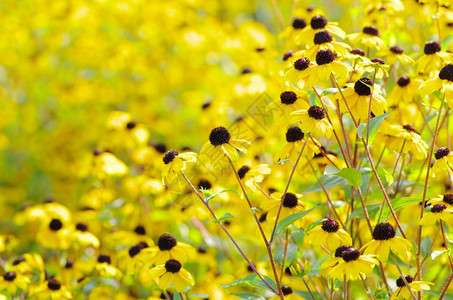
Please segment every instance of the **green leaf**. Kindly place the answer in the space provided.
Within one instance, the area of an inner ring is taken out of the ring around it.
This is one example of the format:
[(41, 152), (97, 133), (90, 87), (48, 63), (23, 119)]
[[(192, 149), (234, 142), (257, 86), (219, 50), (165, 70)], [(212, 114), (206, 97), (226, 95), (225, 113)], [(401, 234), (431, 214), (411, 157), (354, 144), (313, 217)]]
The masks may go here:
[[(339, 92), (340, 91), (336, 88), (330, 88), (323, 90), (320, 96), (322, 97), (325, 96)], [(347, 90), (345, 89), (341, 89), (341, 91)]]
[[(289, 265), (294, 261), (296, 260), (297, 256), (297, 246), (293, 243), (289, 243), (288, 246), (285, 263), (285, 267)], [(276, 262), (281, 265), (283, 263), (284, 253), (284, 249), (285, 247), (286, 246), (282, 245), (275, 249), (274, 256)]]
[[(337, 176), (321, 175), (320, 180), (326, 189), (330, 189), (337, 186), (343, 185), (347, 183), (347, 180)], [(302, 191), (303, 194), (307, 194), (309, 193), (322, 191), (322, 186), (317, 182), (307, 190), (306, 191)]]
[(358, 170), (351, 168), (344, 168), (339, 171), (339, 172), (331, 174), (329, 175), (331, 176), (333, 175), (341, 177), (345, 179), (353, 186), (357, 187), (361, 185), (362, 179), (361, 174)]
[(229, 219), (236, 218), (236, 217), (229, 213), (224, 214), (223, 216), (216, 220), (213, 220), (212, 223), (219, 223), (225, 221)]
[[(382, 115), (370, 119), (369, 139), (368, 144), (372, 144), (373, 141), (382, 122), (389, 115), (391, 111), (388, 112)], [(366, 123), (362, 123), (358, 126), (357, 131), (357, 135), (361, 138), (363, 137), (366, 141), (366, 129), (367, 125)]]
[(299, 219), (303, 217), (318, 207), (320, 205), (318, 202), (318, 204), (309, 210), (291, 215), (284, 218), (278, 222), (275, 233), (275, 236), (277, 236), (285, 229)]
[(319, 220), (318, 220), (308, 225), (306, 229), (305, 230), (306, 234), (307, 233), (317, 226), (318, 225), (322, 223), (326, 220), (328, 219), (324, 218)]
[[(420, 202), (420, 198), (408, 197), (401, 197), (390, 201), (392, 207), (395, 212), (404, 207), (408, 205), (413, 203)], [(390, 210), (387, 204), (385, 204), (383, 210), (381, 218), (381, 221), (387, 219), (391, 214)], [(377, 214), (379, 213), (378, 211)]]
[(244, 292), (239, 293), (233, 294), (234, 295), (241, 299), (248, 300), (264, 300), (266, 299), (262, 296), (256, 294)]
[(293, 163), (291, 159), (285, 159), (278, 161), (277, 164), (278, 165), (285, 164), (283, 163), (290, 161), (293, 166)]
[[(270, 291), (271, 291), (267, 285), (259, 278), (257, 274), (250, 274), (235, 281), (229, 284), (224, 285), (220, 286), (224, 288), (239, 286), (251, 286), (264, 288)], [(272, 279), (267, 276), (263, 275), (263, 278), (276, 290), (278, 290), (277, 286), (273, 279)]]
[(220, 194), (226, 192), (234, 190), (232, 189), (224, 189), (220, 190), (220, 191), (216, 193), (211, 195), (205, 199), (206, 202), (209, 206), (210, 201), (211, 201)]
[(204, 298), (209, 298), (209, 295), (203, 294), (196, 293), (198, 294), (193, 294), (189, 295), (189, 298), (195, 298), (193, 297), (201, 298), (206, 299)]
[(432, 242), (429, 236), (426, 237), (426, 238), (422, 240), (421, 245), (421, 254), (423, 258), (426, 254), (427, 254), (429, 249), (430, 249)]
[(180, 297), (180, 293), (176, 293), (173, 295), (173, 299), (176, 300), (182, 300), (181, 295)]
[(434, 260), (436, 258), (440, 255), (444, 253), (449, 253), (450, 251), (450, 249), (446, 250), (440, 251), (432, 251), (431, 255), (431, 259)]

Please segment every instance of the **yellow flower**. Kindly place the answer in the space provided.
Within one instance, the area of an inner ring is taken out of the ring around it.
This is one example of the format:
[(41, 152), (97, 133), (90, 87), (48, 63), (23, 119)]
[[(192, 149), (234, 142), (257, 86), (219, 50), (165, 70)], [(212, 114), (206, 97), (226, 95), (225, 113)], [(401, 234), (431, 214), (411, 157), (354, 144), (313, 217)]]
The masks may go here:
[(453, 64), (449, 64), (441, 69), (439, 73), (437, 78), (433, 78), (428, 80), (421, 84), (419, 88), (421, 93), (424, 95), (430, 95), (436, 91), (440, 91), (445, 95), (448, 105), (451, 109), (453, 106)]
[[(290, 193), (288, 192), (283, 200), (283, 204), (281, 208), (280, 217), (279, 215), (280, 220), (290, 215), (301, 212), (305, 210), (305, 206), (300, 199), (303, 195)], [(263, 210), (268, 212), (267, 217), (268, 220), (275, 220), (279, 210), (280, 204), (282, 200), (283, 194), (277, 192), (271, 194), (271, 199), (267, 199), (263, 200), (262, 207)], [(303, 225), (304, 221), (302, 217), (294, 222), (294, 226), (300, 229)]]
[(405, 153), (412, 152), (415, 158), (420, 160), (426, 158), (427, 154), (428, 144), (422, 140), (419, 134), (412, 125), (395, 125), (385, 126), (383, 123), (383, 131), (386, 137), (386, 144), (387, 148), (394, 151), (399, 152), (403, 149), (402, 152)]
[(310, 73), (309, 71), (311, 66), (313, 65), (308, 58), (300, 58), (292, 62), (292, 66), (287, 70), (284, 76), (286, 86), (290, 86), (294, 84), (297, 87), (301, 89), (305, 88), (309, 79)]
[(377, 79), (381, 79), (385, 77), (388, 77), (388, 72), (389, 66), (385, 64), (385, 63), (382, 59), (378, 58), (372, 58), (369, 64), (364, 64), (364, 70), (367, 72), (371, 73), (375, 73), (376, 80)]
[(344, 43), (334, 41), (332, 36), (327, 30), (323, 30), (318, 32), (314, 36), (314, 40), (313, 38), (314, 45), (308, 49), (304, 51), (304, 56), (311, 60), (317, 59), (316, 58), (317, 53), (321, 50), (326, 50), (328, 49), (335, 53), (337, 53), (343, 56), (347, 55), (348, 51), (352, 49), (350, 46)]
[(44, 263), (42, 258), (39, 254), (35, 253), (26, 253), (14, 260), (12, 265), (10, 269), (18, 274), (22, 274), (30, 279), (33, 277), (35, 271), (39, 271), (41, 276), (42, 274), (42, 279), (44, 279)]
[(320, 31), (326, 31), (333, 35), (343, 39), (345, 38), (345, 34), (343, 30), (337, 26), (335, 22), (328, 22), (327, 18), (321, 15), (317, 15), (312, 18), (310, 22), (310, 26), (306, 26), (300, 33), (298, 37), (299, 42), (311, 41), (316, 33)]
[(208, 164), (218, 169), (224, 167), (228, 160), (234, 161), (238, 159), (239, 155), (238, 151), (245, 152), (247, 148), (242, 148), (249, 146), (250, 142), (240, 139), (232, 139), (231, 135), (225, 127), (220, 126), (212, 130), (209, 137), (209, 142), (205, 143), (202, 148), (200, 152), (199, 159), (200, 162)]
[[(399, 277), (396, 281), (397, 288), (392, 295), (390, 299), (392, 300), (397, 299), (411, 299), (411, 294), (405, 283), (402, 278), (403, 277)], [(413, 277), (409, 275), (405, 275), (405, 278), (411, 289), (414, 293), (417, 292), (424, 290), (430, 290), (430, 285), (434, 285), (433, 283), (424, 281), (414, 281)]]
[(392, 90), (388, 98), (389, 100), (389, 105), (394, 105), (402, 103), (407, 104), (413, 102), (414, 98), (419, 95), (419, 87), (422, 81), (417, 78), (412, 78), (412, 79), (405, 75), (403, 75), (398, 79), (397, 83)]
[(330, 219), (328, 219), (320, 225), (316, 227), (308, 233), (308, 239), (310, 243), (318, 246), (321, 245), (327, 246), (328, 249), (332, 251), (343, 245), (352, 245), (352, 240), (348, 233), (343, 229), (339, 225), (337, 221)]
[(401, 258), (408, 258), (410, 254), (410, 250), (412, 249), (412, 244), (406, 239), (399, 237), (395, 236), (395, 229), (391, 224), (382, 222), (376, 225), (373, 231), (373, 240), (369, 242), (362, 246), (361, 250), (365, 250), (363, 254), (375, 254), (379, 260), (384, 262), (388, 260), (389, 253), (391, 251), (395, 254)]
[(435, 153), (434, 155), (436, 160), (435, 161), (432, 167), (432, 173), (434, 177), (439, 168), (440, 169), (451, 169), (453, 166), (453, 153), (451, 153), (450, 149), (446, 147), (440, 147)]
[(318, 106), (314, 105), (304, 110), (295, 111), (291, 113), (291, 122), (301, 122), (301, 128), (304, 132), (311, 133), (318, 137), (330, 137), (332, 133), (332, 126), (326, 118), (324, 109)]
[(54, 300), (65, 299), (72, 299), (72, 295), (70, 291), (63, 285), (58, 281), (54, 279), (50, 279), (46, 282), (42, 283), (29, 293), (35, 298), (32, 299), (46, 300), (50, 299)]
[(447, 206), (443, 204), (436, 204), (431, 207), (430, 212), (430, 213), (425, 213), (423, 217), (420, 221), (420, 225), (435, 225), (436, 223), (437, 222), (441, 220), (445, 222), (450, 222), (453, 218), (453, 209), (449, 208), (447, 208)]
[(171, 150), (166, 152), (163, 159), (164, 166), (162, 172), (162, 182), (164, 185), (166, 181), (169, 182), (173, 181), (180, 173), (186, 169), (186, 162), (196, 162), (196, 154), (192, 152), (187, 152), (179, 154), (177, 150)]
[(82, 223), (77, 223), (76, 225), (75, 238), (79, 245), (83, 247), (90, 247), (98, 248), (100, 244), (100, 243), (97, 237), (88, 231), (88, 227), (86, 224)]
[(325, 84), (331, 78), (331, 74), (341, 79), (348, 79), (350, 72), (352, 72), (352, 67), (348, 64), (346, 64), (336, 60), (336, 55), (329, 49), (325, 49), (323, 50), (319, 50), (316, 55), (316, 64), (312, 67), (307, 68), (306, 72), (306, 76), (308, 76), (308, 85), (312, 86)]
[(304, 132), (297, 126), (293, 126), (287, 129), (286, 135), (286, 139), (287, 143), (278, 151), (275, 158), (277, 162), (284, 159), (290, 159), (294, 165), (299, 154), (303, 146), (306, 142), (302, 155), (312, 158), (316, 154), (314, 153), (319, 153), (318, 145), (321, 145), (314, 139), (309, 139), (306, 141), (304, 140), (305, 136)]
[(169, 288), (172, 282), (177, 292), (183, 292), (187, 285), (194, 286), (195, 282), (192, 276), (188, 271), (184, 269), (179, 261), (174, 259), (170, 259), (163, 264), (157, 266), (144, 274), (141, 278), (148, 276), (152, 279), (159, 278), (159, 282), (158, 284), (161, 289), (166, 290)]
[(238, 173), (239, 178), (243, 180), (244, 181), (246, 186), (255, 191), (257, 189), (256, 188), (255, 184), (260, 183), (262, 182), (264, 178), (263, 175), (267, 175), (271, 173), (271, 170), (267, 164), (261, 164), (251, 167), (245, 165), (238, 169), (237, 173)]
[(182, 242), (178, 242), (174, 236), (168, 233), (165, 233), (159, 237), (157, 244), (155, 256), (153, 257), (152, 262), (157, 265), (161, 265), (170, 259), (174, 259), (184, 263), (190, 258), (195, 257), (195, 249), (191, 246)]
[(107, 176), (121, 176), (125, 175), (128, 171), (128, 167), (112, 153), (106, 151), (102, 152), (96, 151), (94, 153), (93, 171), (93, 175), (101, 179), (105, 178)]
[(322, 268), (321, 275), (325, 277), (329, 277), (343, 281), (346, 276), (346, 280), (355, 280), (361, 277), (364, 278), (367, 274), (371, 274), (377, 262), (373, 255), (361, 255), (359, 251), (351, 246), (340, 246), (335, 252), (335, 256), (322, 263), (321, 268)]
[(267, 107), (267, 111), (271, 111), (276, 108), (283, 108), (284, 112), (285, 112), (285, 116), (289, 115), (292, 111), (299, 110), (305, 108), (308, 104), (308, 100), (307, 93), (303, 91), (295, 91), (287, 90), (280, 94), (279, 98), (269, 103)]
[(424, 47), (424, 55), (415, 61), (414, 65), (418, 66), (417, 67), (416, 72), (420, 74), (428, 74), (434, 71), (441, 69), (445, 64), (453, 61), (453, 55), (450, 53), (441, 51), (441, 45), (436, 41), (432, 42), (427, 42)]
[(346, 37), (354, 44), (359, 44), (366, 47), (367, 48), (375, 48), (379, 50), (385, 47), (385, 43), (384, 42), (379, 36), (380, 34), (378, 29), (374, 26), (367, 26), (365, 27), (364, 27), (361, 33), (358, 33), (350, 34)]
[(18, 290), (21, 290), (26, 291), (29, 283), (29, 278), (28, 278), (21, 274), (11, 271), (10, 272), (6, 272), (3, 276), (0, 277), (0, 291), (7, 291), (12, 295), (10, 296), (14, 296)]
[(122, 277), (122, 275), (121, 271), (111, 264), (111, 260), (110, 256), (102, 254), (100, 255), (99, 255), (97, 259), (97, 263), (95, 265), (95, 270), (99, 276), (107, 278), (114, 278), (118, 280)]
[(447, 208), (453, 208), (453, 194), (443, 194), (445, 195), (440, 195), (437, 197), (433, 198), (428, 201), (429, 205), (442, 204), (446, 205)]
[(68, 249), (71, 245), (74, 238), (74, 231), (70, 223), (69, 225), (67, 221), (63, 221), (57, 218), (53, 218), (52, 220), (43, 223), (37, 235), (37, 241), (44, 247), (50, 249)]
[(377, 55), (384, 58), (386, 62), (387, 62), (391, 65), (395, 64), (398, 60), (401, 64), (406, 65), (412, 64), (414, 61), (412, 58), (404, 54), (404, 50), (401, 47), (397, 46), (393, 46), (389, 48), (377, 53)]

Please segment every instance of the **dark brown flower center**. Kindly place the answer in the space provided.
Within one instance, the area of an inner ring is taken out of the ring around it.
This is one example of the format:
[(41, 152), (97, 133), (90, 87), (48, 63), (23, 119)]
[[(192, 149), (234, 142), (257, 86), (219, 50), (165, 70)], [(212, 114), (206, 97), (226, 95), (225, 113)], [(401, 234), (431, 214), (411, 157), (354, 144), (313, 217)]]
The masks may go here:
[(356, 49), (352, 49), (350, 52), (351, 54), (363, 56), (365, 55), (364, 51), (358, 48), (354, 48)]
[(165, 267), (168, 272), (175, 273), (179, 272), (182, 266), (180, 262), (176, 260), (172, 259), (170, 259), (165, 263)]
[(326, 43), (330, 43), (333, 39), (332, 35), (328, 32), (328, 31), (324, 30), (316, 33), (314, 37), (314, 44), (318, 45)]
[(261, 223), (266, 221), (268, 212), (265, 212), (262, 214), (261, 215), (259, 219), (260, 224)]
[(333, 232), (337, 232), (339, 229), (339, 225), (337, 221), (330, 219), (325, 221), (324, 221), (321, 226), (324, 231), (332, 233)]
[(440, 213), (446, 209), (446, 205), (442, 204), (438, 204), (434, 205), (431, 209), (431, 212), (434, 213)]
[(369, 96), (371, 93), (371, 89), (372, 81), (368, 78), (364, 77), (356, 81), (356, 82), (354, 85), (354, 89), (357, 94), (361, 96)]
[(161, 235), (158, 240), (158, 246), (161, 251), (168, 250), (169, 250), (176, 246), (177, 245), (177, 241), (175, 237), (172, 235), (168, 233), (164, 233), (166, 234)]
[(52, 219), (49, 225), (49, 227), (52, 231), (56, 231), (60, 230), (63, 226), (62, 222), (58, 219)]
[(291, 104), (295, 103), (297, 100), (297, 96), (295, 92), (291, 91), (286, 91), (282, 93), (281, 92), (280, 99), (282, 104), (290, 105)]
[(224, 144), (229, 142), (231, 136), (227, 129), (225, 127), (219, 126), (221, 127), (214, 128), (211, 132), (209, 138), (210, 141), (212, 145), (216, 146)]
[(388, 240), (394, 237), (395, 237), (395, 230), (393, 226), (391, 224), (382, 222), (376, 225), (373, 231), (373, 239), (378, 240)]
[(292, 27), (295, 29), (301, 29), (305, 28), (307, 24), (306, 23), (304, 19), (300, 18), (294, 18), (293, 20)]
[(131, 130), (135, 128), (136, 127), (136, 123), (132, 121), (130, 123), (129, 121), (126, 125), (126, 128), (129, 130)]
[(439, 78), (443, 80), (449, 80), (447, 81), (453, 82), (453, 64), (449, 64), (442, 68), (439, 74)]
[(67, 259), (65, 266), (66, 269), (71, 269), (73, 266), (74, 262), (75, 261), (71, 259)]
[(111, 264), (111, 260), (110, 256), (101, 254), (100, 256), (99, 254), (97, 261), (100, 263), (106, 263)]
[(250, 169), (250, 167), (245, 165), (240, 168), (239, 168), (237, 172), (240, 179), (244, 178), (244, 177), (246, 174)]
[(314, 106), (316, 105), (312, 106), (308, 109), (308, 114), (310, 117), (315, 119), (318, 120), (324, 119), (325, 115), (324, 113), (324, 109), (318, 106)]
[(283, 206), (288, 208), (292, 208), (297, 206), (298, 202), (297, 196), (291, 193), (286, 193), (283, 200)]
[(443, 197), (443, 201), (448, 204), (453, 205), (453, 194), (445, 194)]
[(76, 229), (80, 231), (84, 232), (88, 230), (88, 226), (86, 224), (82, 223), (77, 223), (76, 225)]
[(294, 55), (294, 51), (292, 50), (288, 50), (288, 51), (284, 53), (283, 57), (283, 61), (287, 61), (288, 59)]
[(284, 295), (286, 295), (284, 296), (292, 294), (293, 292), (292, 288), (288, 286), (283, 286), (281, 287), (283, 294)]
[(407, 86), (411, 81), (409, 77), (405, 75), (403, 75), (403, 76), (399, 78), (397, 82), (398, 86), (403, 87)]
[(310, 24), (313, 29), (321, 29), (325, 27), (327, 25), (328, 21), (326, 17), (325, 16), (317, 15), (319, 16), (315, 16), (311, 19)]
[(199, 190), (200, 189), (202, 188), (207, 190), (211, 189), (212, 185), (209, 181), (205, 179), (201, 179), (198, 185)]
[(448, 155), (449, 153), (450, 155), (450, 149), (447, 147), (442, 147), (440, 148), (436, 151), (435, 156), (436, 160), (438, 160)]
[(324, 49), (318, 51), (316, 57), (316, 62), (319, 66), (320, 65), (328, 64), (334, 61), (336, 56), (335, 55), (330, 49)]
[(139, 225), (134, 229), (134, 232), (140, 235), (146, 235), (146, 229), (143, 227), (145, 226)]
[(22, 257), (20, 257), (16, 258), (13, 262), (13, 266), (20, 264), (20, 263), (25, 261), (26, 260)]
[(424, 53), (427, 55), (435, 54), (437, 52), (441, 51), (441, 46), (438, 42), (434, 41), (432, 42), (427, 42), (424, 47)]
[[(396, 280), (396, 285), (399, 287), (404, 287), (405, 285), (405, 283), (401, 276)], [(413, 281), (413, 277), (412, 277), (409, 275), (405, 275), (405, 280), (406, 278), (407, 283), (411, 283)]]
[(294, 68), (300, 71), (302, 71), (308, 68), (310, 63), (310, 60), (306, 58), (300, 58), (294, 62)]
[(378, 64), (382, 64), (381, 65), (385, 64), (384, 60), (383, 60), (380, 58), (375, 58), (371, 59), (371, 62)]
[(166, 152), (163, 158), (163, 160), (164, 164), (168, 164), (173, 161), (175, 157), (179, 154), (178, 151), (174, 150), (169, 150), (171, 151)]
[[(356, 249), (354, 247), (350, 247), (345, 246), (338, 248), (335, 254), (336, 257), (342, 257), (344, 261), (348, 262), (351, 261), (357, 260), (360, 256), (360, 252)], [(337, 256), (337, 252), (340, 251), (339, 256)]]
[(404, 53), (404, 51), (401, 47), (397, 46), (392, 46), (391, 48), (390, 46), (390, 51), (395, 54), (400, 54)]
[(411, 132), (413, 132), (419, 134), (419, 132), (411, 125), (404, 125), (403, 127), (406, 131)]
[(292, 126), (287, 130), (286, 137), (287, 142), (294, 142), (302, 140), (304, 138), (304, 134), (300, 128), (296, 126)]
[(131, 258), (140, 253), (141, 250), (145, 248), (143, 244), (140, 243), (130, 247), (128, 251), (129, 255)]
[(3, 275), (4, 280), (9, 281), (11, 282), (12, 280), (13, 282), (16, 277), (16, 273), (14, 272), (8, 272)]
[(379, 36), (379, 30), (374, 26), (367, 26), (363, 28), (363, 33), (374, 36)]
[(55, 291), (60, 289), (61, 287), (61, 283), (54, 279), (49, 279), (47, 285), (50, 290), (54, 290)]

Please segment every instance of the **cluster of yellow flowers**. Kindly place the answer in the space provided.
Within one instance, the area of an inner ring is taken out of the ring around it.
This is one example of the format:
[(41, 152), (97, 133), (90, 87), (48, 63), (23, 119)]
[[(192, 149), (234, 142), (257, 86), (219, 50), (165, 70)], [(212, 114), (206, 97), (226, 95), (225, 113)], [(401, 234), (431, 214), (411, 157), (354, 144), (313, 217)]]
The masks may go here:
[(450, 117), (453, 101), (453, 2), (444, 0), (321, 1), (218, 1), (180, 0), (86, 1), (7, 0), (0, 3), (0, 22), (6, 38), (0, 40), (0, 207), (4, 212), (0, 217), (0, 299), (9, 299), (343, 299), (450, 299), (453, 294), (453, 261), (451, 251), (453, 236), (453, 160)]

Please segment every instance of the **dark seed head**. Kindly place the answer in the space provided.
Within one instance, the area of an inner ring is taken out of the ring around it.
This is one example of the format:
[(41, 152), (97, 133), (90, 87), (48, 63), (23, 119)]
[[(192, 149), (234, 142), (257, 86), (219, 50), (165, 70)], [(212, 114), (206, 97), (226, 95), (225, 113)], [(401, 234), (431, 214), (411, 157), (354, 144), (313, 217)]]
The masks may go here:
[(177, 241), (175, 237), (172, 235), (168, 233), (162, 234), (159, 238), (157, 243), (160, 250), (162, 251), (171, 249), (177, 245)]
[(259, 221), (261, 223), (266, 221), (268, 212), (265, 212), (260, 216)]
[(154, 144), (153, 147), (156, 148), (154, 149), (160, 153), (164, 154), (167, 150), (167, 148), (165, 144), (163, 143), (156, 143), (158, 144)]
[(60, 282), (54, 279), (49, 279), (47, 285), (50, 290), (54, 290), (55, 291), (60, 289), (61, 287), (61, 286)]
[(133, 257), (139, 253), (144, 247), (142, 244), (137, 244), (129, 248), (128, 252), (130, 257), (132, 258)]
[(58, 219), (52, 219), (49, 225), (49, 227), (52, 231), (56, 231), (60, 230), (63, 226), (62, 222)]
[(374, 26), (367, 26), (363, 28), (363, 33), (374, 36), (379, 36), (379, 34), (380, 34), (378, 29)]
[(446, 205), (441, 204), (437, 204), (435, 205), (431, 208), (431, 212), (434, 213), (440, 213), (444, 210), (446, 209)]
[(25, 261), (26, 260), (22, 257), (20, 257), (16, 258), (13, 262), (13, 266), (20, 264), (20, 263)]
[(365, 55), (364, 51), (358, 48), (354, 48), (356, 49), (352, 49), (350, 52), (351, 54), (363, 56)]
[(288, 51), (284, 53), (283, 57), (283, 61), (287, 61), (288, 59), (294, 55), (294, 51), (292, 50), (288, 50)]
[(380, 58), (374, 58), (370, 60), (372, 61), (371, 62), (383, 65), (384, 64), (385, 64), (384, 60), (383, 60)]
[(424, 47), (424, 53), (427, 55), (435, 54), (437, 52), (441, 51), (441, 46), (438, 42), (434, 41), (430, 42), (427, 42)]
[(199, 181), (198, 188), (200, 189), (202, 188), (207, 190), (211, 189), (212, 185), (211, 184), (208, 180), (204, 179), (202, 179)]
[(391, 48), (390, 46), (390, 51), (395, 54), (400, 54), (404, 53), (404, 51), (401, 47), (397, 46), (392, 46)]
[(8, 272), (3, 275), (4, 280), (9, 281), (14, 281), (14, 280), (16, 277), (16, 273), (14, 272)]
[(207, 102), (202, 105), (202, 109), (204, 110), (210, 107), (212, 102)]
[(453, 64), (449, 64), (442, 68), (439, 74), (439, 78), (443, 80), (449, 80), (447, 81), (453, 82)]
[(328, 31), (324, 30), (316, 33), (314, 37), (314, 44), (321, 45), (319, 44), (330, 43), (333, 39), (333, 38), (331, 34)]
[(291, 104), (295, 103), (297, 100), (297, 96), (295, 92), (291, 91), (286, 91), (282, 93), (281, 92), (280, 99), (282, 104), (290, 105)]
[(244, 178), (244, 177), (246, 174), (250, 169), (251, 168), (245, 165), (240, 168), (239, 168), (237, 172), (240, 179)]
[(295, 29), (302, 29), (306, 27), (307, 25), (304, 19), (300, 18), (294, 18), (293, 20), (292, 27)]
[(304, 134), (300, 128), (296, 126), (292, 126), (287, 130), (286, 137), (287, 142), (294, 142), (302, 140), (304, 138)]
[(368, 78), (364, 77), (356, 81), (356, 82), (354, 85), (354, 89), (357, 94), (361, 96), (368, 96), (371, 94), (371, 90), (370, 86), (372, 85), (372, 81)]
[(293, 293), (293, 291), (291, 287), (287, 286), (283, 286), (281, 287), (283, 294), (284, 296), (285, 294), (285, 296)]
[(132, 121), (130, 123), (129, 121), (126, 125), (126, 128), (129, 130), (131, 130), (135, 128), (136, 127), (136, 123)]
[[(396, 280), (396, 285), (399, 287), (404, 287), (405, 285), (405, 284), (401, 276)], [(405, 275), (405, 278), (408, 284), (412, 282), (414, 278), (409, 275)]]
[(330, 49), (324, 49), (318, 51), (316, 57), (316, 62), (318, 65), (322, 65), (330, 63), (334, 61), (336, 56), (335, 55)]
[(314, 105), (315, 106), (311, 106), (308, 110), (308, 115), (312, 118), (317, 119), (315, 120), (320, 120), (324, 118), (325, 116), (323, 108), (322, 108), (318, 106)]
[(255, 50), (258, 52), (261, 52), (265, 50), (265, 48), (263, 47), (259, 47)]
[(436, 160), (438, 160), (448, 155), (449, 153), (450, 155), (450, 149), (447, 147), (442, 147), (440, 148), (436, 151), (435, 156)]
[(404, 125), (403, 127), (406, 131), (411, 132), (413, 132), (419, 134), (419, 132), (411, 125)]
[(134, 229), (134, 232), (140, 235), (146, 235), (146, 231), (144, 227), (145, 226), (139, 225)]
[(336, 249), (335, 253), (335, 257), (341, 257), (343, 256), (343, 252), (347, 250), (347, 249), (351, 247), (347, 246), (340, 246), (340, 247)]
[(373, 231), (373, 239), (378, 240), (388, 240), (394, 237), (395, 237), (395, 230), (393, 226), (391, 224), (382, 222), (376, 225)]
[(356, 249), (352, 247), (348, 247), (347, 249), (342, 252), (342, 256), (343, 260), (347, 262), (357, 260), (360, 256), (360, 252)]
[(319, 16), (315, 16), (311, 19), (310, 24), (313, 29), (321, 29), (325, 27), (327, 25), (328, 21), (326, 17), (318, 15)]
[(227, 129), (225, 127), (219, 126), (221, 127), (214, 128), (211, 132), (209, 138), (210, 141), (212, 145), (216, 146), (224, 144), (229, 142), (231, 136)]
[(322, 223), (322, 229), (327, 232), (337, 232), (339, 229), (339, 223), (334, 220), (330, 219), (325, 221)]
[(76, 229), (80, 231), (84, 232), (88, 230), (88, 226), (86, 224), (82, 223), (77, 223), (76, 225)]
[(403, 75), (403, 76), (399, 78), (397, 82), (398, 86), (403, 87), (407, 86), (411, 81), (409, 77), (405, 75)]
[(106, 255), (101, 255), (103, 254), (99, 255), (97, 261), (100, 263), (106, 263), (111, 264), (111, 260), (110, 256)]
[(71, 259), (67, 259), (65, 266), (66, 269), (71, 269), (73, 267), (74, 261)]
[(302, 71), (308, 68), (310, 64), (310, 60), (306, 58), (301, 58), (297, 60), (293, 63), (295, 69)]
[(443, 202), (447, 203), (448, 204), (453, 205), (453, 194), (445, 194), (443, 197)]
[(283, 206), (288, 208), (292, 208), (297, 206), (298, 202), (297, 196), (291, 193), (286, 193), (286, 194), (283, 201)]
[(179, 154), (177, 150), (171, 150), (167, 152), (166, 152), (163, 158), (164, 164), (168, 164), (173, 161), (175, 157)]
[(165, 267), (168, 272), (175, 273), (179, 272), (182, 266), (180, 262), (176, 260), (172, 259), (170, 259), (165, 263)]

